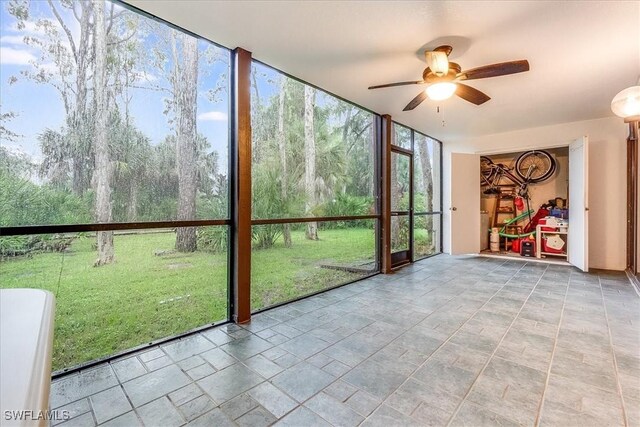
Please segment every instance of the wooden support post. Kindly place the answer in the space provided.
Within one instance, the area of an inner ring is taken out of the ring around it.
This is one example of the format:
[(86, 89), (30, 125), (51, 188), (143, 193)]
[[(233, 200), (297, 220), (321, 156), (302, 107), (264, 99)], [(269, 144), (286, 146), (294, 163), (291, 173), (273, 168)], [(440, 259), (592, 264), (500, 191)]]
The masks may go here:
[(629, 124), (629, 135), (627, 139), (627, 233), (626, 237), (627, 249), (627, 256), (626, 267), (632, 274), (636, 275), (639, 268), (637, 260), (638, 258), (638, 240), (637, 236), (638, 218), (638, 162), (639, 148), (638, 121), (631, 121)]
[(381, 150), (382, 168), (381, 172), (382, 179), (381, 192), (382, 200), (381, 207), (382, 253), (382, 273), (387, 274), (392, 273), (391, 258), (391, 196), (390, 192), (391, 188), (391, 151), (392, 131), (393, 127), (391, 115), (382, 115), (382, 132)]
[(252, 147), (250, 79), (252, 57), (250, 52), (237, 47), (233, 52), (232, 73), (233, 84), (232, 88), (233, 100), (235, 107), (232, 130), (233, 134), (232, 143), (233, 169), (232, 180), (236, 182), (232, 187), (235, 200), (231, 204), (231, 211), (233, 226), (232, 295), (232, 320), (237, 323), (245, 323), (250, 321), (251, 317), (251, 231), (252, 204), (251, 173)]

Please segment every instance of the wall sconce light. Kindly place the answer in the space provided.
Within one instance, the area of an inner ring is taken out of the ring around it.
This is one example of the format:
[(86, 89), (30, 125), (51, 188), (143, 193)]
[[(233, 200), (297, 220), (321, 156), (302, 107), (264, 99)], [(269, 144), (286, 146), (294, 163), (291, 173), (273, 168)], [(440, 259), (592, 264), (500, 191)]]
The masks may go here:
[(611, 103), (611, 109), (616, 115), (624, 119), (625, 123), (632, 123), (630, 122), (640, 121), (640, 85), (636, 85), (625, 89), (619, 92), (613, 99)]

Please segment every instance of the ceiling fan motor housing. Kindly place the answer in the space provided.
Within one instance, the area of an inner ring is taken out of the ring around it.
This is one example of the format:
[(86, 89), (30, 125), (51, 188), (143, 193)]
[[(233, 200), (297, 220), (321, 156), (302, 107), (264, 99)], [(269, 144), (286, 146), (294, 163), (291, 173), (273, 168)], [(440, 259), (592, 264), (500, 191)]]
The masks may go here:
[(433, 73), (429, 67), (426, 68), (423, 73), (423, 80), (428, 83), (448, 82), (454, 80), (461, 69), (459, 65), (455, 63), (449, 63), (449, 69), (446, 75), (438, 76), (434, 73)]

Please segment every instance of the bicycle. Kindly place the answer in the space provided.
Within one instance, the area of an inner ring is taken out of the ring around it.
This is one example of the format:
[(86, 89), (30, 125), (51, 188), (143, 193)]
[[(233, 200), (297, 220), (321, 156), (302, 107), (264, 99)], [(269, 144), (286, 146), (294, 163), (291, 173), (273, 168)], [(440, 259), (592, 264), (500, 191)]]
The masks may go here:
[[(501, 184), (506, 179), (518, 186), (517, 195), (528, 200), (528, 187), (530, 184), (543, 182), (550, 178), (554, 173), (556, 169), (556, 163), (552, 156), (546, 151), (531, 150), (523, 153), (516, 159), (514, 168), (510, 168), (500, 163), (496, 164), (489, 158), (485, 156), (481, 156), (481, 187), (488, 187), (483, 194), (501, 194), (500, 186), (509, 184)], [(511, 172), (515, 170), (515, 174)]]

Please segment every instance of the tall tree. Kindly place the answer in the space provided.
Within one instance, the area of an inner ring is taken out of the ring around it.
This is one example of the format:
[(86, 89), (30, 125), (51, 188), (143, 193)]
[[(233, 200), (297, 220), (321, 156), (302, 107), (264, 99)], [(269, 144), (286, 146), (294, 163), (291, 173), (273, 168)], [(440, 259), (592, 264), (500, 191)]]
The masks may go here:
[(137, 129), (127, 118), (122, 116), (118, 110), (111, 112), (108, 123), (110, 147), (113, 168), (112, 185), (113, 216), (116, 222), (121, 221), (134, 222), (139, 220), (140, 197), (151, 182), (151, 171), (156, 169), (154, 154), (150, 139)]
[[(66, 151), (56, 150), (51, 151), (57, 158), (69, 163), (71, 171), (71, 188), (76, 195), (82, 195), (89, 187), (91, 164), (91, 141), (90, 134), (92, 127), (89, 108), (88, 95), (92, 61), (95, 56), (93, 49), (93, 3), (89, 0), (66, 2), (55, 2), (46, 0), (54, 19), (31, 16), (29, 1), (12, 0), (7, 9), (16, 19), (17, 28), (21, 30), (32, 24), (37, 31), (32, 34), (27, 33), (23, 38), (24, 43), (38, 50), (39, 54), (29, 67), (20, 72), (21, 76), (40, 84), (48, 84), (58, 92), (63, 102), (67, 128), (64, 133), (72, 142), (65, 145)], [(58, 8), (71, 9), (67, 15), (74, 18), (65, 18)], [(18, 81), (18, 76), (13, 76), (9, 79), (10, 85)], [(70, 28), (79, 28), (78, 34), (75, 38)]]
[[(45, 42), (40, 39), (30, 39), (32, 44), (40, 44), (43, 51), (56, 52), (57, 57), (55, 62), (62, 77), (63, 84), (55, 82), (56, 76), (48, 76), (40, 70), (37, 75), (57, 86), (63, 98), (67, 112), (67, 124), (70, 138), (72, 143), (68, 145), (70, 150), (68, 154), (72, 162), (72, 189), (75, 195), (81, 195), (89, 188), (90, 174), (90, 165), (92, 146), (91, 140), (92, 124), (89, 97), (89, 88), (88, 84), (92, 63), (92, 58), (96, 57), (93, 25), (95, 26), (94, 7), (105, 8), (104, 1), (97, 3), (85, 0), (69, 3), (70, 7), (80, 29), (77, 41), (73, 36), (69, 26), (65, 21), (52, 0), (47, 0), (51, 10), (66, 39), (64, 43), (51, 35), (60, 33), (42, 20), (42, 24), (49, 36), (49, 42)], [(64, 69), (72, 60), (74, 72), (70, 72)], [(70, 52), (59, 49), (62, 44), (68, 45)], [(55, 46), (55, 50), (50, 49)]]
[[(75, 11), (76, 5), (72, 6), (75, 15), (79, 21), (80, 27), (80, 34), (77, 47), (70, 31), (65, 24), (52, 1), (48, 0), (50, 6), (68, 38), (76, 65), (75, 103), (68, 120), (73, 142), (73, 175), (72, 186), (73, 192), (77, 195), (82, 195), (88, 186), (89, 176), (89, 171), (87, 167), (91, 149), (89, 110), (89, 101), (87, 84), (92, 55), (97, 60), (97, 40), (92, 41), (95, 46), (93, 53), (91, 41), (92, 33), (91, 28), (92, 24), (91, 17), (93, 9), (100, 9), (103, 28), (95, 30), (95, 36), (103, 36), (101, 54), (106, 55), (106, 30), (104, 20), (104, 13), (105, 1), (91, 2), (80, 1), (78, 5), (80, 12), (76, 15)], [(103, 75), (102, 83), (106, 83), (106, 76)], [(102, 69), (106, 70), (103, 57)], [(93, 25), (97, 25), (97, 13)], [(96, 79), (95, 84), (99, 84)]]
[[(315, 95), (315, 89), (308, 85), (305, 85), (304, 92), (304, 142), (305, 164), (305, 192), (306, 194), (305, 211), (308, 216), (316, 206), (316, 151), (314, 121)], [(317, 222), (308, 222), (306, 230), (306, 238), (312, 240), (318, 240), (317, 226)]]
[[(105, 20), (104, 0), (93, 0), (94, 22), (95, 30), (94, 34), (95, 56), (93, 76), (95, 84), (94, 90), (95, 118), (95, 137), (94, 148), (95, 158), (94, 182), (96, 198), (95, 207), (96, 223), (108, 223), (112, 221), (111, 184), (112, 168), (110, 160), (110, 151), (107, 130), (107, 123), (109, 111), (108, 104), (106, 66), (107, 52), (107, 38)], [(100, 231), (97, 233), (98, 259), (94, 262), (97, 266), (112, 263), (114, 258), (113, 231)]]
[[(287, 82), (287, 78), (283, 75), (280, 80), (280, 86), (278, 108), (278, 123), (277, 138), (281, 167), (281, 196), (283, 203), (286, 203), (288, 196), (288, 173), (287, 158), (286, 141), (284, 125), (285, 121), (285, 105)], [(283, 238), (285, 247), (291, 247), (292, 244), (290, 226), (289, 224), (283, 224)]]
[[(197, 39), (184, 33), (172, 31), (173, 37), (172, 49), (173, 47), (174, 74), (172, 78), (174, 98), (177, 120), (177, 138), (176, 161), (178, 177), (178, 203), (177, 220), (194, 220), (196, 213), (197, 174), (197, 129), (196, 125), (197, 107), (198, 61), (198, 52)], [(177, 228), (176, 249), (182, 252), (191, 252), (197, 250), (196, 230), (192, 227)], [(182, 54), (182, 62), (179, 61), (178, 49)]]

